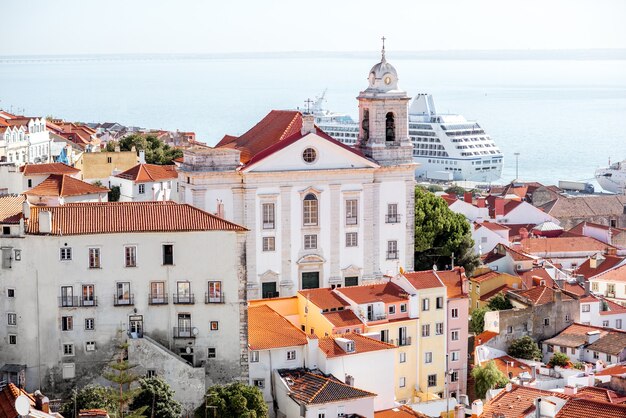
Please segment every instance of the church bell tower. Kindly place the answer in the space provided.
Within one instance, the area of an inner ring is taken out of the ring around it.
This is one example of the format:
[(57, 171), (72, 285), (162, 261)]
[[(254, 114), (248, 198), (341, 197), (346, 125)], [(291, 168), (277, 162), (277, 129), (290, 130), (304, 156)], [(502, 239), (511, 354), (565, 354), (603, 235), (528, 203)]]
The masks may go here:
[(359, 117), (360, 127), (357, 147), (365, 155), (383, 166), (388, 166), (413, 163), (412, 156), (413, 146), (408, 135), (408, 103), (410, 99), (405, 91), (398, 89), (398, 76), (395, 68), (386, 61), (385, 53), (384, 36), (381, 54), (381, 61), (371, 68), (368, 79), (369, 85), (367, 89), (361, 92), (357, 98), (359, 102)]

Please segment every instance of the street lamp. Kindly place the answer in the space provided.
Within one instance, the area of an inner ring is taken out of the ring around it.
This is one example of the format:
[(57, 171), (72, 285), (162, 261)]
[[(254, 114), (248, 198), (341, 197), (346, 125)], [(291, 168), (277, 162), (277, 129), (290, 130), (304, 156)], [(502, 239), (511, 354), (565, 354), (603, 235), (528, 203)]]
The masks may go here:
[(515, 152), (514, 154), (516, 158), (516, 180), (519, 180), (519, 174), (518, 170), (519, 164), (519, 157), (520, 153), (519, 152)]

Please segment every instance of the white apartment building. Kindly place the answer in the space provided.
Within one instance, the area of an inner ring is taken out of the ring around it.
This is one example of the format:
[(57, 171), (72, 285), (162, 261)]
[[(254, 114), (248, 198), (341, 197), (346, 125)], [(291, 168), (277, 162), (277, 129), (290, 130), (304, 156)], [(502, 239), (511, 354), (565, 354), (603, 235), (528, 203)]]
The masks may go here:
[(173, 165), (158, 165), (142, 163), (123, 172), (113, 175), (109, 179), (109, 187), (120, 186), (120, 201), (168, 201), (166, 200), (178, 201), (178, 175)]
[[(4, 318), (0, 323), (0, 365), (19, 365), (25, 377), (27, 390), (39, 388), (55, 395), (75, 385), (81, 386), (97, 378), (114, 353), (120, 338), (134, 340), (149, 336), (142, 343), (143, 356), (150, 356), (150, 347), (161, 356), (178, 358), (159, 367), (180, 367), (183, 372), (190, 367), (205, 371), (207, 385), (247, 379), (247, 349), (245, 279), (244, 228), (188, 205), (168, 202), (121, 203), (75, 203), (62, 206), (22, 208), (23, 200), (8, 196), (0, 205), (0, 219), (9, 226), (0, 237), (2, 256), (0, 288), (0, 309)], [(154, 368), (153, 373), (176, 377), (169, 382), (183, 399), (189, 396), (185, 373), (175, 370), (158, 371)], [(205, 391), (203, 378), (202, 387), (197, 390), (200, 400)], [(15, 215), (9, 216), (7, 207), (12, 205)], [(200, 247), (206, 252), (198, 257)]]
[(28, 163), (46, 163), (51, 161), (51, 139), (46, 126), (45, 118), (41, 117), (29, 117), (13, 115), (7, 112), (0, 111), (0, 158), (4, 158), (8, 162), (13, 162), (18, 165), (22, 165)]
[(622, 264), (616, 267), (588, 279), (591, 284), (591, 291), (595, 294), (601, 295), (614, 302), (626, 307), (626, 264)]
[(224, 213), (224, 217), (250, 229), (246, 246), (249, 299), (292, 295), (301, 289), (360, 284), (397, 272), (400, 267), (412, 270), (414, 247), (414, 164), (412, 160), (412, 147), (408, 135), (408, 95), (397, 88), (397, 71), (384, 59), (371, 69), (368, 88), (358, 96), (361, 127), (358, 148), (351, 148), (333, 139), (315, 126), (313, 116), (293, 111), (273, 111), (241, 137), (225, 136), (215, 148), (195, 147), (184, 151), (184, 161), (178, 166), (180, 200), (212, 213)]

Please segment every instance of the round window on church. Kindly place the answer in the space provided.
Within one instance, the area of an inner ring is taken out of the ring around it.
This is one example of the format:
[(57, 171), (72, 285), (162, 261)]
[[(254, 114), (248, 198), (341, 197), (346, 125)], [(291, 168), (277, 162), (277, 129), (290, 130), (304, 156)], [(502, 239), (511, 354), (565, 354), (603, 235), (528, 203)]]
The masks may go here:
[(315, 149), (311, 148), (306, 148), (304, 151), (302, 156), (304, 161), (307, 163), (314, 163), (317, 157), (317, 153)]

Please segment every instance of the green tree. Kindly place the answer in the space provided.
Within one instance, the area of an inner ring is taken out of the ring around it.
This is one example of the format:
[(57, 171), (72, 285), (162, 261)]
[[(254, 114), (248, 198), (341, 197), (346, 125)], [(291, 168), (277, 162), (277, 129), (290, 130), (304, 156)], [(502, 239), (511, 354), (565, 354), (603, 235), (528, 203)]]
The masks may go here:
[(509, 381), (507, 377), (498, 369), (494, 361), (490, 360), (484, 367), (479, 366), (475, 366), (471, 373), (475, 383), (475, 389), (477, 397), (483, 399), (485, 398), (487, 391), (491, 389), (504, 387)]
[(127, 356), (128, 343), (123, 343), (118, 346), (119, 351), (115, 358), (108, 366), (108, 371), (103, 372), (103, 377), (111, 383), (111, 387), (106, 388), (106, 398), (113, 407), (109, 415), (116, 418), (137, 418), (142, 417), (146, 407), (142, 407), (136, 410), (127, 410), (133, 400), (142, 390), (138, 387), (131, 387), (140, 379), (137, 375), (132, 373), (132, 369), (137, 366), (129, 363)]
[(471, 237), (471, 226), (464, 216), (451, 211), (444, 200), (416, 186), (415, 191), (415, 270), (422, 270), (431, 269), (435, 263), (440, 269), (450, 264), (451, 258), (454, 253), (456, 265), (463, 266), (468, 276), (477, 267), (480, 261), (479, 256), (473, 253), (474, 242)]
[(462, 197), (466, 191), (467, 190), (459, 186), (453, 185), (455, 186), (451, 186), (446, 189), (445, 188), (445, 193), (450, 194), (454, 194), (454, 195)]
[(499, 293), (488, 301), (488, 305), (489, 309), (496, 311), (510, 309), (514, 308), (508, 297), (502, 294), (503, 293)]
[(564, 353), (560, 352), (555, 352), (551, 358), (548, 364), (554, 367), (557, 366), (565, 367), (569, 364), (569, 360), (568, 356)]
[(473, 310), (470, 317), (469, 327), (469, 331), (478, 334), (482, 333), (484, 330), (484, 317), (486, 312), (491, 310), (487, 307), (482, 307)]
[(542, 356), (542, 353), (538, 345), (530, 336), (526, 335), (518, 339), (513, 340), (509, 346), (507, 353), (511, 356), (517, 358), (531, 360), (541, 360)]
[[(173, 160), (182, 156), (182, 150), (176, 148), (172, 148), (154, 135), (148, 134), (149, 135), (133, 134), (121, 139), (118, 143), (121, 151), (130, 151), (134, 148), (138, 151), (143, 150), (145, 153), (145, 159), (147, 163), (154, 164), (159, 164), (163, 165), (168, 164), (173, 164)], [(109, 146), (112, 142), (107, 143), (107, 151)], [(116, 143), (112, 145), (113, 150)]]
[(111, 202), (115, 202), (119, 201), (121, 194), (120, 186), (111, 186), (109, 191), (108, 194), (108, 201)]
[(181, 416), (182, 408), (181, 404), (174, 399), (174, 392), (165, 380), (159, 377), (153, 377), (149, 378), (144, 378), (139, 380), (140, 390), (136, 397), (133, 400), (130, 407), (135, 410), (142, 408), (146, 408), (146, 414), (153, 418), (178, 418)]
[(268, 416), (268, 407), (259, 388), (238, 382), (225, 385), (216, 385), (209, 388), (206, 393), (206, 405), (201, 405), (195, 412), (195, 416), (199, 418), (211, 418), (215, 417), (224, 418), (259, 418)]
[(119, 145), (120, 144), (116, 141), (115, 141), (111, 140), (113, 141), (109, 141), (106, 143), (105, 150), (107, 152), (113, 152), (115, 151), (115, 147)]
[(61, 414), (66, 418), (78, 416), (78, 411), (86, 409), (104, 409), (108, 411), (112, 409), (113, 405), (108, 401), (105, 388), (98, 385), (88, 385), (75, 392), (74, 391), (72, 398), (62, 405)]

